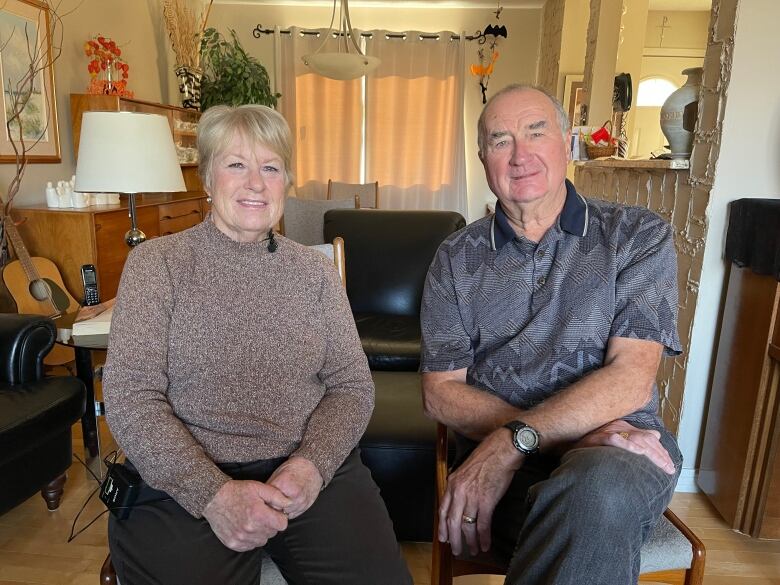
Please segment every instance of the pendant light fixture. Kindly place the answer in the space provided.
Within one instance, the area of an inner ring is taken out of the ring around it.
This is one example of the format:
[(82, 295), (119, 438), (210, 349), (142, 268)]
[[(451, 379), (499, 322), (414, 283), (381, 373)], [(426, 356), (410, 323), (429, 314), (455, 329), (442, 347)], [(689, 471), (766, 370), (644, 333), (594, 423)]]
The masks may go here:
[[(364, 55), (360, 49), (351, 24), (348, 5), (348, 0), (334, 0), (332, 16), (329, 28), (322, 42), (315, 52), (302, 57), (304, 64), (318, 74), (332, 79), (347, 80), (359, 78), (374, 70), (380, 63), (379, 58)], [(338, 46), (338, 52), (322, 52), (323, 48), (334, 32), (337, 36)], [(339, 25), (337, 31), (333, 29), (337, 5), (339, 5)], [(350, 45), (355, 49), (351, 52)]]

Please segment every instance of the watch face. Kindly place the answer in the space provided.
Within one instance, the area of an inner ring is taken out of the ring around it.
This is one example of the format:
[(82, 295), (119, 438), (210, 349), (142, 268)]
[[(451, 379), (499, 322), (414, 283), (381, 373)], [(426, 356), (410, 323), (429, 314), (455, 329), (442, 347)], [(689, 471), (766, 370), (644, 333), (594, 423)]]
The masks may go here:
[(516, 436), (517, 442), (522, 449), (529, 451), (534, 451), (538, 446), (538, 436), (535, 430), (528, 427), (520, 429)]

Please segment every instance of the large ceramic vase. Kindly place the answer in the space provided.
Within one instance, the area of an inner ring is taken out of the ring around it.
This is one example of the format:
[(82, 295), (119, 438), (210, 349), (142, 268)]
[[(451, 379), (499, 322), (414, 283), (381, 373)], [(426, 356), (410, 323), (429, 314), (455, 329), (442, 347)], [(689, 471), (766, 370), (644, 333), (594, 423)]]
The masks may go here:
[(179, 66), (174, 69), (179, 82), (179, 89), (182, 95), (182, 105), (184, 108), (200, 110), (201, 84), (203, 73), (201, 69), (195, 67)]
[(686, 83), (670, 95), (662, 106), (660, 116), (660, 124), (662, 131), (668, 142), (672, 158), (680, 158), (687, 159), (691, 155), (699, 94), (703, 71), (702, 67), (684, 69), (681, 73), (688, 76)]

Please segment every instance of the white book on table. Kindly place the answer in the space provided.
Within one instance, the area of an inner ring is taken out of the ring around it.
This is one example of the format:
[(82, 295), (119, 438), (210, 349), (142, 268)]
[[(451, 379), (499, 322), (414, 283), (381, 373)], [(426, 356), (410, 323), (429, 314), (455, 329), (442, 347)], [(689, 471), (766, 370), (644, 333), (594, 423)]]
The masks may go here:
[(113, 306), (94, 317), (73, 323), (73, 336), (100, 335), (109, 334), (110, 330), (111, 322), (113, 311)]

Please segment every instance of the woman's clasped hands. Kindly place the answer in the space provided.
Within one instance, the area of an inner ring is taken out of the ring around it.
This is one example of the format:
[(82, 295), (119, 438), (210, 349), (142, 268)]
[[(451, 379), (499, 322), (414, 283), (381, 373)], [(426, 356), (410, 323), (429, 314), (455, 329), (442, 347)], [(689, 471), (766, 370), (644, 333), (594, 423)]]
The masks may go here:
[(275, 487), (258, 481), (231, 480), (223, 485), (204, 510), (203, 514), (217, 537), (227, 548), (239, 552), (244, 552), (263, 546), (271, 538), (287, 528), (288, 516), (282, 511), (291, 504), (291, 500)]

